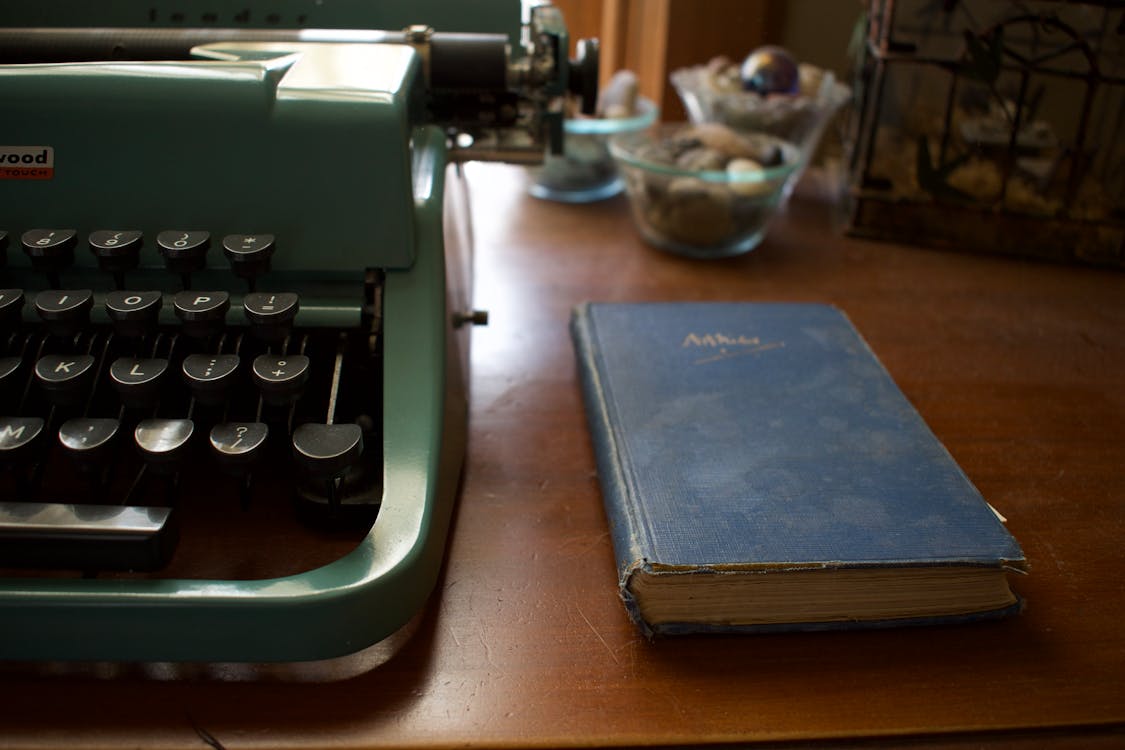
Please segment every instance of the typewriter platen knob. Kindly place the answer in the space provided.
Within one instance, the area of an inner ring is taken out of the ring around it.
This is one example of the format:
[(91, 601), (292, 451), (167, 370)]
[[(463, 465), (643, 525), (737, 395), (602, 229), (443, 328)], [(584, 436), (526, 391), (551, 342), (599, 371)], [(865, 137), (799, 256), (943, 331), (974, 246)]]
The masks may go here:
[(589, 115), (595, 114), (597, 107), (600, 55), (600, 47), (598, 39), (581, 39), (576, 42), (576, 58), (570, 60), (568, 74), (567, 85), (570, 92), (579, 98), (581, 113)]

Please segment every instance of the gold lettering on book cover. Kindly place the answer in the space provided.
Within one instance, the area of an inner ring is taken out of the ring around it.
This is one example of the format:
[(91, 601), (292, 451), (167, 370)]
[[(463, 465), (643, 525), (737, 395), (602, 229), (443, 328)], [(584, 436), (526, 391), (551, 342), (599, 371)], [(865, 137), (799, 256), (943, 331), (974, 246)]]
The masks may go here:
[(704, 364), (721, 360), (763, 352), (784, 347), (784, 341), (779, 341), (763, 343), (759, 337), (742, 334), (707, 333), (699, 334), (693, 332), (686, 334), (680, 348), (698, 348), (713, 351), (712, 355), (695, 360), (694, 364)]

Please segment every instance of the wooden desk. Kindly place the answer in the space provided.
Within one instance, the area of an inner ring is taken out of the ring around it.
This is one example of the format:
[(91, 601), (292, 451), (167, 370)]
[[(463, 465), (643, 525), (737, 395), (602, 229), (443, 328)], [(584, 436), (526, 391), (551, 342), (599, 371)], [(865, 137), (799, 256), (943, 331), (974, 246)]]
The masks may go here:
[[(478, 239), (478, 305), (491, 311), (491, 325), (475, 332), (471, 435), (465, 479), (440, 590), (406, 633), (353, 657), (309, 665), (5, 665), (0, 668), (0, 746), (207, 747), (197, 728), (227, 747), (646, 745), (831, 739), (833, 746), (879, 744), (939, 747), (962, 745), (1113, 747), (1125, 745), (1125, 585), (1120, 581), (1125, 555), (1125, 276), (1118, 272), (937, 252), (846, 239), (829, 231), (826, 205), (798, 199), (761, 248), (738, 260), (704, 263), (668, 256), (643, 245), (633, 233), (623, 198), (579, 208), (525, 198), (523, 173), (513, 167), (472, 167)], [(1015, 582), (1028, 604), (1025, 614), (1003, 622), (882, 632), (682, 638), (646, 642), (628, 622), (615, 592), (615, 574), (567, 327), (571, 306), (583, 300), (798, 300), (832, 302), (847, 312), (910, 398), (1025, 547), (1032, 574)]]

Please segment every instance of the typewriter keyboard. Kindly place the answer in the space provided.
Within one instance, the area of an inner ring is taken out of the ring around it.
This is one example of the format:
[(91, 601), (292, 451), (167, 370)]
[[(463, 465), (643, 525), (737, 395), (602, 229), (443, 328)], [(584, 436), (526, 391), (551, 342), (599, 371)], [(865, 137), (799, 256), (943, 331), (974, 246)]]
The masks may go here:
[[(299, 572), (337, 557), (371, 528), (381, 496), (381, 345), (378, 333), (379, 281), (375, 272), (356, 286), (355, 300), (312, 301), (299, 291), (265, 289), (277, 281), (269, 269), (277, 238), (266, 234), (224, 236), (211, 248), (212, 236), (206, 231), (169, 231), (146, 237), (136, 231), (99, 230), (81, 238), (74, 230), (34, 229), (19, 234), (0, 232), (3, 255), (25, 253), (31, 267), (0, 272), (0, 342), (0, 565), (10, 568), (116, 575), (155, 570), (180, 577), (264, 577)], [(165, 267), (143, 274), (137, 270), (141, 249), (153, 241)], [(76, 252), (91, 252), (97, 264), (84, 276), (73, 271)], [(201, 281), (215, 283), (216, 249), (231, 267), (219, 271), (228, 288), (197, 287)], [(307, 552), (309, 535), (326, 540), (324, 552)], [(324, 323), (333, 316), (351, 321), (347, 326)]]

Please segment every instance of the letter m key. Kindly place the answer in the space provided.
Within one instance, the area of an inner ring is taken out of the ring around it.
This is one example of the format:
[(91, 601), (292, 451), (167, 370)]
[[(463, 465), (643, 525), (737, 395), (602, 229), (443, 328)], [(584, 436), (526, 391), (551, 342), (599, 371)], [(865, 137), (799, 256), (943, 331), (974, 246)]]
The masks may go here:
[(27, 446), (35, 440), (43, 430), (44, 422), (41, 418), (35, 417), (22, 418), (18, 417), (0, 417), (0, 457), (11, 456), (11, 452)]

